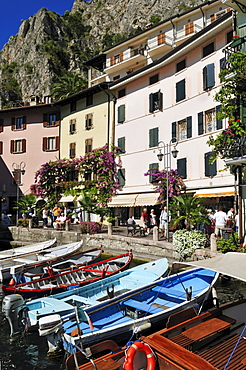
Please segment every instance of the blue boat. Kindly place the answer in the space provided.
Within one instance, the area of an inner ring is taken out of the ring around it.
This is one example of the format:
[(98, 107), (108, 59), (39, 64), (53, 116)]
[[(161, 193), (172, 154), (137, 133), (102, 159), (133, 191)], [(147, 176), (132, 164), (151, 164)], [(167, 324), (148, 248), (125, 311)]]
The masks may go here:
[[(29, 331), (34, 330), (38, 328), (38, 323), (40, 318), (54, 313), (58, 314), (62, 317), (69, 315), (74, 315), (74, 304), (80, 305), (84, 309), (114, 297), (118, 297), (124, 293), (140, 287), (163, 277), (167, 274), (168, 266), (167, 258), (163, 258), (158, 260), (145, 263), (97, 281), (86, 286), (82, 286), (53, 295), (47, 297), (43, 297), (25, 302), (21, 295), (15, 294), (6, 296), (3, 301), (3, 311), (10, 322), (11, 334), (12, 335), (21, 330), (21, 327), (19, 318), (23, 320)], [(24, 316), (21, 314), (25, 312)]]
[(86, 308), (82, 299), (75, 300), (76, 305), (74, 317), (65, 319), (56, 314), (40, 318), (39, 323), (39, 335), (47, 337), (50, 352), (57, 349), (57, 343), (63, 343), (64, 349), (71, 353), (82, 347), (86, 347), (99, 342), (110, 339), (130, 340), (144, 331), (151, 331), (158, 330), (158, 324), (163, 325), (168, 319), (169, 315), (177, 312), (192, 306), (197, 306), (204, 302), (208, 297), (212, 287), (218, 278), (218, 274), (212, 271), (200, 268), (196, 268), (182, 272), (148, 284), (144, 286), (122, 294), (118, 297), (114, 297), (110, 301), (102, 302)]

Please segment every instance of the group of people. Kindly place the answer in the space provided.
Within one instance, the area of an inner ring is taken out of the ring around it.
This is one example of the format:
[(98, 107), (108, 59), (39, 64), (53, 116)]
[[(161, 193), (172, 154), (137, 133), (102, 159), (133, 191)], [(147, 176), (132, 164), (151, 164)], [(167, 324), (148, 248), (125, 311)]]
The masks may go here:
[(235, 214), (234, 210), (235, 209), (231, 207), (227, 213), (225, 212), (224, 211), (222, 206), (219, 206), (218, 211), (214, 214), (210, 213), (209, 216), (211, 223), (215, 228), (214, 232), (215, 232), (216, 237), (222, 237), (222, 229), (227, 228), (225, 227), (230, 228), (236, 230), (234, 231), (238, 231), (239, 223), (239, 218), (238, 214)]
[[(66, 217), (64, 212), (57, 203), (52, 210), (51, 218), (52, 216), (52, 224), (54, 228), (54, 229), (58, 230), (63, 228), (65, 225), (65, 224), (67, 217)], [(46, 206), (45, 206), (42, 212), (43, 226), (43, 228), (47, 228), (48, 224), (48, 218), (50, 214), (49, 208)]]

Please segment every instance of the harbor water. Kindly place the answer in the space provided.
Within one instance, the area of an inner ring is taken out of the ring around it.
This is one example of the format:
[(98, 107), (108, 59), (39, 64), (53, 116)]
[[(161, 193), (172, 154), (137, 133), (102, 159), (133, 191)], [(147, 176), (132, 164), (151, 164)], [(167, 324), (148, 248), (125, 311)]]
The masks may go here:
[[(12, 338), (9, 337), (9, 326), (1, 311), (0, 314), (0, 370), (8, 370), (12, 369), (21, 370), (38, 370), (42, 369), (49, 370), (65, 370), (65, 355), (61, 353), (59, 357), (48, 357), (47, 354), (48, 347), (45, 337), (39, 337), (38, 332), (24, 332), (20, 335), (17, 335)], [(219, 279), (216, 289), (219, 301), (220, 304), (246, 296), (246, 284), (236, 280), (223, 277)], [(145, 261), (138, 261), (134, 260), (132, 265), (143, 263)]]

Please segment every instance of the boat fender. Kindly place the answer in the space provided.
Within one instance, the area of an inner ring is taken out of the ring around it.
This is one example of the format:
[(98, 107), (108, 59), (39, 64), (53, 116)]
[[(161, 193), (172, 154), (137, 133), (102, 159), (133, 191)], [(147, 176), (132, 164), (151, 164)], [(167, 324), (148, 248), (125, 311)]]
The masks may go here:
[(214, 307), (218, 308), (219, 307), (219, 303), (217, 295), (217, 292), (215, 288), (213, 286), (212, 291), (212, 295), (213, 303)]
[(134, 342), (126, 351), (125, 361), (123, 365), (124, 370), (132, 370), (134, 369), (133, 364), (134, 357), (137, 351), (141, 351), (145, 353), (147, 360), (147, 366), (146, 370), (153, 370), (155, 369), (156, 359), (154, 354), (152, 350), (148, 344), (141, 342)]
[(50, 277), (54, 277), (54, 273), (52, 265), (48, 265), (47, 268), (48, 274)]
[(12, 277), (9, 283), (10, 287), (11, 286), (15, 285), (15, 279), (13, 278)]

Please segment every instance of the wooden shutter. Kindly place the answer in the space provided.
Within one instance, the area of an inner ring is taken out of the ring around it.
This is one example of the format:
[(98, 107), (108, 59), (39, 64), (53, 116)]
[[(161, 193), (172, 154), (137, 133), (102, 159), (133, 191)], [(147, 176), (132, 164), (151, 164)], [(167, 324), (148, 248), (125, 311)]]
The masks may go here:
[(156, 147), (158, 144), (158, 135), (159, 137), (158, 133), (159, 129), (158, 128), (154, 128), (149, 130), (149, 145), (150, 149), (152, 147)]
[(43, 115), (43, 127), (47, 127), (48, 125), (48, 115), (49, 114), (45, 113)]
[(221, 105), (217, 105), (219, 106), (216, 106), (216, 128), (217, 130), (222, 129), (222, 120), (220, 120), (217, 118), (217, 114), (219, 113), (221, 109)]
[(58, 150), (59, 148), (59, 136), (56, 136), (55, 139), (55, 150)]
[(14, 140), (11, 140), (10, 143), (10, 153), (14, 153)]
[(183, 159), (178, 159), (177, 162), (177, 169), (178, 173), (182, 178), (186, 179), (187, 177), (187, 159), (185, 158), (181, 158)]
[(157, 38), (157, 44), (160, 45), (165, 43), (166, 41), (165, 33), (162, 33), (158, 35)]
[[(153, 163), (149, 165), (149, 169), (151, 172), (151, 173), (155, 170), (158, 170), (159, 168), (159, 163)], [(153, 178), (152, 174), (150, 174), (149, 177), (149, 183), (153, 183), (155, 182), (155, 178)]]
[(111, 57), (110, 58), (110, 66), (116, 65), (115, 64), (115, 57), (113, 56)]
[(76, 154), (76, 143), (70, 143), (70, 150), (69, 157), (71, 158), (75, 158)]
[(26, 139), (22, 139), (22, 151), (23, 153), (26, 152)]
[(191, 22), (185, 25), (185, 35), (188, 35), (194, 33), (194, 22)]
[(173, 138), (177, 139), (177, 126), (176, 122), (172, 122), (172, 130), (171, 135), (172, 133), (172, 140)]
[(47, 151), (47, 146), (48, 138), (47, 137), (43, 137), (43, 151)]
[(59, 126), (60, 124), (60, 112), (58, 111), (54, 114), (56, 114), (56, 119), (55, 126)]
[(186, 118), (187, 128), (187, 138), (191, 138), (192, 136), (192, 116), (190, 116)]
[(23, 125), (23, 130), (26, 129), (26, 116), (23, 116), (22, 120), (23, 118), (23, 124), (22, 127)]
[(120, 52), (119, 55), (119, 61), (122, 62), (123, 60), (123, 52)]
[(211, 155), (212, 157), (213, 152), (208, 152), (204, 154), (205, 160), (205, 176), (210, 177), (215, 176), (217, 173), (217, 165), (216, 161), (212, 164), (208, 163), (210, 162)]
[(0, 119), (0, 132), (4, 132), (3, 131), (4, 120), (2, 119)]
[(185, 79), (182, 80), (177, 83), (176, 84), (176, 102), (178, 102), (184, 99), (185, 99), (186, 95), (185, 94)]
[(4, 154), (3, 153), (3, 143), (4, 142), (0, 141), (0, 155)]
[(125, 153), (125, 137), (122, 137), (118, 138), (118, 147), (120, 148), (119, 152), (121, 153)]
[(11, 129), (12, 131), (15, 130), (15, 117), (12, 117), (11, 120)]
[(88, 153), (92, 151), (92, 139), (86, 139), (85, 142), (85, 153)]
[(125, 120), (125, 105), (122, 105), (118, 106), (118, 123), (123, 123)]
[(210, 19), (211, 23), (215, 21), (216, 17), (215, 18), (215, 14), (212, 14), (210, 17)]
[(203, 115), (203, 112), (199, 112), (198, 115), (198, 135), (202, 135), (204, 131)]

